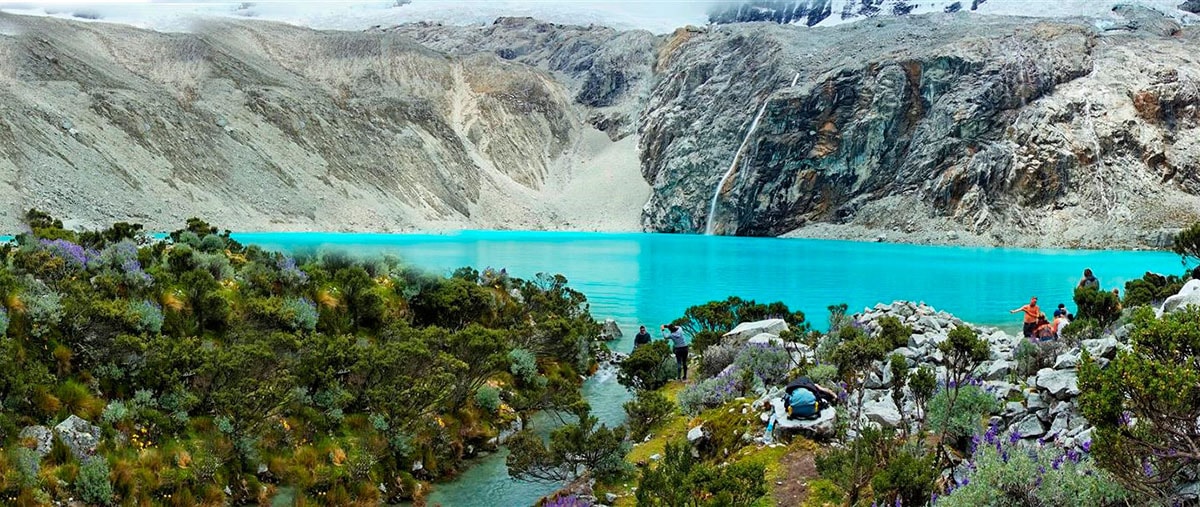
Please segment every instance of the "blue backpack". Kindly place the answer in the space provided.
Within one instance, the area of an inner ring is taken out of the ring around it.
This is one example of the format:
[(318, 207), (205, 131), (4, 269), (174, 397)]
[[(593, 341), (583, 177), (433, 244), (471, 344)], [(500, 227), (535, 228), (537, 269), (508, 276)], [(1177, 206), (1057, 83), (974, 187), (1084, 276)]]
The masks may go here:
[(820, 412), (819, 403), (814, 393), (808, 389), (804, 388), (795, 388), (787, 398), (787, 410), (789, 418), (814, 418), (818, 416)]

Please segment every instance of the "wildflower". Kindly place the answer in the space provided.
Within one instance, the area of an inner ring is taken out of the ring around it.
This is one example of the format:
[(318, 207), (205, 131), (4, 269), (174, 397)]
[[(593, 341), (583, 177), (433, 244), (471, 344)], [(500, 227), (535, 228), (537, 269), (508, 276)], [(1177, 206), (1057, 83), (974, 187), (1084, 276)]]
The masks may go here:
[(1053, 460), (1051, 464), (1051, 468), (1055, 470), (1059, 470), (1064, 460), (1064, 456), (1059, 456)]
[(1091, 446), (1092, 444), (1091, 439), (1087, 441), (1083, 442), (1082, 446), (1081, 446), (1084, 453), (1090, 453)]
[(1149, 477), (1153, 475), (1153, 469), (1151, 463), (1147, 460), (1143, 460), (1143, 472), (1146, 477)]
[(1121, 424), (1128, 426), (1132, 425), (1132, 414), (1127, 411), (1123, 411), (1120, 417)]
[(1010, 444), (1014, 444), (1019, 441), (1022, 437), (1019, 431), (1015, 430), (1010, 434), (1009, 440)]

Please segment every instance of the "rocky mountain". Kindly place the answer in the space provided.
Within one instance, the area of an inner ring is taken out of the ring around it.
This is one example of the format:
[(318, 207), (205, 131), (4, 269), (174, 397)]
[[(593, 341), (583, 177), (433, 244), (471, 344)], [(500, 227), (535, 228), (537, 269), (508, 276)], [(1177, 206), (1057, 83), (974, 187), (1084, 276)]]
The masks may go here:
[(0, 230), (16, 231), (22, 210), (35, 206), (89, 225), (131, 219), (155, 228), (175, 227), (194, 214), (237, 229), (389, 230), (473, 227), (583, 227), (634, 229), (648, 190), (638, 177), (632, 144), (624, 143), (629, 155), (618, 160), (629, 176), (608, 174), (608, 178), (633, 187), (629, 198), (612, 200), (622, 218), (603, 217), (603, 202), (578, 224), (575, 201), (559, 207), (562, 196), (575, 196), (604, 181), (603, 174), (575, 178), (570, 172), (607, 153), (613, 143), (584, 124), (585, 110), (563, 83), (541, 70), (487, 54), (451, 56), (392, 33), (323, 32), (276, 23), (224, 21), (201, 24), (190, 34), (159, 33), (110, 24), (0, 15), (0, 185), (7, 196), (0, 214)]
[(1198, 32), (1144, 9), (1128, 8), (1109, 31), (1089, 21), (1034, 22), (1012, 18), (965, 19), (959, 15), (933, 15), (818, 30), (773, 25), (733, 26), (697, 34), (673, 56), (648, 104), (642, 129), (643, 172), (656, 189), (643, 217), (649, 229), (683, 232), (710, 229), (723, 234), (867, 238), (879, 236), (921, 242), (960, 242), (1039, 246), (1133, 246), (1159, 243), (1169, 230), (1200, 217), (1196, 194), (1198, 157), (1195, 101), (1200, 70), (1189, 50)]
[(319, 31), (265, 22), (213, 20), (188, 33), (166, 34), (106, 24), (11, 16), (0, 17), (0, 181), (14, 197), (0, 212), (0, 226), (14, 230), (20, 210), (34, 206), (91, 223), (131, 220), (168, 228), (195, 214), (242, 229), (396, 230), (468, 227), (628, 230), (805, 236), (1024, 246), (1135, 247), (1160, 244), (1175, 229), (1200, 218), (1198, 162), (1200, 66), (1193, 53), (1199, 29), (1147, 8), (1122, 6), (1104, 17), (1044, 20), (957, 13), (888, 17), (830, 27), (751, 23), (682, 28), (668, 35), (505, 18), (481, 27), (418, 23), (353, 32)]

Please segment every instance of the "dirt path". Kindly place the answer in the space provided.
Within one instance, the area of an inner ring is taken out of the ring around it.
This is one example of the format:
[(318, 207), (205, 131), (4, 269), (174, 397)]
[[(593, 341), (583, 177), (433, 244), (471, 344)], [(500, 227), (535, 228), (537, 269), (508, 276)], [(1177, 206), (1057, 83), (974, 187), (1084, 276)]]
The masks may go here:
[(776, 505), (785, 506), (797, 506), (802, 504), (808, 496), (808, 483), (818, 476), (815, 464), (815, 455), (813, 450), (803, 447), (798, 447), (787, 454), (780, 460), (781, 483), (774, 486), (774, 494)]

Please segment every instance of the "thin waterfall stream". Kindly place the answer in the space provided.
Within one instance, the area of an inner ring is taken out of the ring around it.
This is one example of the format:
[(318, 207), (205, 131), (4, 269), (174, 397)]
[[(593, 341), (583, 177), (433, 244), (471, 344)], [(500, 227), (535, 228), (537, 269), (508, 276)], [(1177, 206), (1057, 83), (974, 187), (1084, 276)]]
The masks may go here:
[[(705, 235), (713, 235), (715, 227), (715, 215), (716, 209), (721, 192), (730, 176), (731, 176), (738, 165), (745, 150), (761, 119), (770, 100), (768, 95), (763, 101), (757, 113), (754, 117), (741, 143), (736, 151), (729, 167), (717, 184), (714, 190), (711, 200), (706, 220)], [(798, 81), (800, 75), (798, 71), (794, 77), (790, 86), (795, 86)]]

